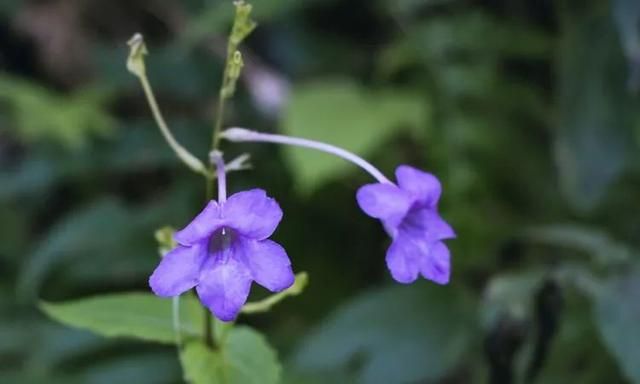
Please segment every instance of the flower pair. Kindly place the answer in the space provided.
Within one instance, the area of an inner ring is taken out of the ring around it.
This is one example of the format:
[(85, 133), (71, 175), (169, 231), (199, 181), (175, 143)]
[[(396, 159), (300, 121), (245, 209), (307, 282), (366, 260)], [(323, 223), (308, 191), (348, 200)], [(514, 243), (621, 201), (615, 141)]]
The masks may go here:
[[(213, 200), (184, 228), (173, 236), (179, 245), (165, 255), (150, 278), (150, 285), (155, 294), (165, 297), (176, 296), (195, 287), (201, 302), (223, 321), (234, 320), (246, 301), (253, 281), (273, 292), (281, 291), (291, 286), (295, 279), (288, 256), (280, 245), (268, 239), (273, 234), (283, 215), (277, 202), (260, 189), (238, 192), (227, 199), (223, 171), (220, 179), (223, 192), (218, 202)], [(393, 278), (400, 283), (412, 283), (420, 275), (439, 284), (447, 284), (450, 276), (450, 253), (443, 240), (455, 237), (454, 230), (438, 215), (437, 206), (441, 193), (441, 184), (435, 176), (405, 165), (398, 167), (396, 171), (397, 186), (364, 160), (354, 159), (378, 179), (378, 183), (362, 186), (357, 193), (357, 201), (362, 210), (370, 216), (381, 220), (387, 232), (393, 239), (386, 256), (387, 265)], [(263, 141), (285, 140), (281, 136), (239, 131), (243, 138), (258, 136)], [(298, 142), (308, 147), (317, 145), (298, 138)], [(322, 143), (323, 150), (338, 151), (333, 147)], [(338, 152), (340, 157), (346, 158), (354, 155)]]
[[(175, 296), (195, 287), (201, 301), (220, 319), (226, 321), (234, 319), (246, 301), (253, 280), (274, 293), (287, 288), (295, 282), (291, 264), (284, 249), (278, 244), (268, 239), (275, 230), (282, 217), (282, 211), (277, 202), (259, 188), (234, 194), (222, 204), (212, 200), (195, 219), (174, 236), (179, 245), (165, 256), (149, 280), (152, 289), (158, 296)], [(455, 237), (453, 230), (438, 214), (437, 206), (442, 190), (437, 177), (402, 164), (395, 172), (398, 185), (388, 182), (365, 185), (358, 190), (357, 202), (365, 213), (380, 220), (393, 240), (387, 252), (386, 261), (392, 277), (400, 283), (412, 283), (420, 275), (439, 284), (447, 284), (450, 273), (450, 257), (448, 247), (441, 241)]]

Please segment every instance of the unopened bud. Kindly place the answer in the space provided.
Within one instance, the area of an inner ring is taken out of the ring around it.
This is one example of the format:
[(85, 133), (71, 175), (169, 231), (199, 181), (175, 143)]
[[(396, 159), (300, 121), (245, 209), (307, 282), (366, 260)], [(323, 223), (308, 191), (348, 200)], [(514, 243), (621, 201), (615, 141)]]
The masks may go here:
[(144, 42), (144, 37), (139, 33), (135, 33), (132, 37), (127, 43), (130, 48), (130, 52), (127, 61), (127, 68), (130, 72), (139, 77), (145, 76), (145, 69), (144, 56), (148, 54), (148, 51)]

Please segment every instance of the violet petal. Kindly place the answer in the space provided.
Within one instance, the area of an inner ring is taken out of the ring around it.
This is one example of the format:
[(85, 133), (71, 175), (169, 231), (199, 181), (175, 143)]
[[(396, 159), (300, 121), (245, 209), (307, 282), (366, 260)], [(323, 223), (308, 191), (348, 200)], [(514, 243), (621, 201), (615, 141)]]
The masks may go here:
[(181, 230), (175, 233), (174, 237), (177, 242), (183, 245), (190, 245), (209, 237), (211, 234), (224, 225), (224, 221), (221, 216), (221, 211), (219, 205), (215, 200), (211, 200), (201, 212), (185, 227)]
[(250, 290), (251, 282), (251, 277), (250, 272), (246, 266), (234, 257), (229, 257), (222, 261), (218, 254), (211, 254), (210, 257), (211, 262), (208, 261), (202, 271), (200, 278), (200, 283), (196, 288), (199, 297), (202, 303), (219, 319), (223, 321), (230, 321), (236, 318), (240, 310), (246, 301)]
[(419, 201), (426, 206), (432, 208), (436, 206), (440, 197), (442, 189), (440, 182), (434, 175), (406, 165), (402, 165), (396, 168), (396, 177), (398, 184), (401, 189), (410, 193)]
[(413, 201), (408, 194), (396, 186), (391, 184), (375, 183), (377, 184), (369, 184), (359, 188), (356, 197), (360, 208), (369, 216), (385, 221), (388, 225), (393, 226), (398, 225), (403, 218), (407, 213)]
[(418, 245), (410, 237), (399, 234), (393, 241), (387, 252), (386, 259), (387, 266), (390, 271), (393, 278), (400, 283), (408, 284), (414, 282), (417, 278), (419, 274), (419, 259), (423, 252)]
[(282, 218), (283, 214), (277, 202), (273, 199), (268, 197), (263, 189), (253, 189), (247, 191), (239, 192), (230, 196), (223, 207), (223, 216), (227, 219), (227, 224), (243, 236), (257, 240), (262, 240), (271, 236)]
[(189, 247), (179, 245), (174, 249), (165, 255), (151, 276), (149, 280), (150, 287), (156, 295), (164, 297), (176, 296), (192, 288), (198, 284), (199, 280), (200, 268), (206, 255), (206, 244), (195, 244)]
[(441, 217), (435, 210), (424, 208), (410, 211), (403, 222), (399, 230), (415, 238), (421, 238), (429, 242), (433, 242), (445, 239), (455, 238), (455, 233), (451, 226), (445, 221)]
[(271, 240), (265, 240), (261, 241), (248, 241), (244, 242), (245, 248), (244, 260), (247, 266), (251, 271), (253, 279), (262, 286), (273, 292), (281, 291), (291, 286), (295, 282), (295, 277), (291, 267), (291, 263), (283, 247)]
[(428, 257), (422, 257), (420, 261), (420, 271), (423, 277), (439, 284), (447, 284), (449, 281), (451, 269), (450, 262), (450, 252), (446, 245), (442, 242), (438, 242), (431, 245), (430, 251)]

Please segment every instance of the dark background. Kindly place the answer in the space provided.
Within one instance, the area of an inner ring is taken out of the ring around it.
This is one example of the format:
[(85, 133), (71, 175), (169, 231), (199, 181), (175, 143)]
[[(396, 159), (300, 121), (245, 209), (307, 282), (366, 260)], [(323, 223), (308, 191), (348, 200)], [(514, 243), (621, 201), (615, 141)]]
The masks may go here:
[[(353, 166), (321, 155), (266, 145), (223, 145), (228, 156), (250, 151), (254, 169), (229, 175), (230, 191), (261, 186), (279, 201), (286, 215), (273, 238), (285, 246), (297, 271), (308, 271), (311, 281), (303, 295), (283, 302), (268, 314), (240, 319), (264, 332), (282, 359), (287, 383), (640, 383), (640, 270), (638, 266), (640, 187), (639, 157), (640, 3), (634, 0), (601, 1), (309, 0), (255, 0), (254, 17), (260, 25), (242, 48), (247, 64), (235, 98), (228, 107), (227, 124), (326, 140), (364, 155), (391, 177), (397, 164), (411, 164), (439, 175), (444, 185), (441, 212), (459, 234), (450, 244), (453, 261), (452, 282), (444, 287), (425, 282), (403, 287), (391, 281), (383, 260), (389, 241), (379, 224), (358, 211), (354, 191), (371, 179)], [(1, 0), (0, 5), (0, 383), (177, 383), (182, 379), (174, 348), (97, 337), (53, 323), (37, 310), (38, 300), (59, 301), (102, 293), (149, 289), (146, 281), (158, 260), (153, 231), (163, 225), (182, 226), (203, 206), (204, 183), (180, 164), (157, 131), (136, 78), (126, 72), (127, 40), (135, 31), (145, 34), (149, 50), (147, 70), (162, 109), (179, 140), (202, 159), (206, 155), (222, 68), (222, 57), (233, 8), (230, 1), (191, 1)], [(266, 292), (254, 286), (255, 298)]]

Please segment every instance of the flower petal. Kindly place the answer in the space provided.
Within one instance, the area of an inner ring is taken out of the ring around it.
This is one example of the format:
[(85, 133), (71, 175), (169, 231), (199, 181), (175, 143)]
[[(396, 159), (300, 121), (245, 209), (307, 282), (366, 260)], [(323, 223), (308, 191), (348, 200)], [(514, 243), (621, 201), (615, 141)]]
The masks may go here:
[(423, 257), (420, 261), (420, 271), (423, 277), (439, 284), (447, 284), (449, 281), (451, 269), (450, 262), (450, 252), (446, 245), (442, 242), (437, 242), (431, 245), (429, 254), (427, 257)]
[(263, 189), (252, 189), (254, 190), (245, 191), (234, 194), (227, 200), (223, 207), (223, 215), (228, 225), (244, 236), (256, 240), (262, 240), (271, 236), (282, 218), (283, 214), (277, 202), (273, 199), (268, 197)]
[(413, 282), (417, 279), (419, 272), (419, 258), (427, 251), (420, 248), (421, 242), (415, 242), (411, 237), (400, 234), (393, 241), (386, 254), (386, 260), (387, 266), (390, 271), (393, 278), (400, 283), (408, 284)]
[(411, 210), (402, 223), (399, 230), (409, 235), (414, 238), (421, 238), (428, 242), (433, 242), (445, 239), (455, 238), (455, 233), (451, 226), (433, 209), (422, 208)]
[(163, 257), (160, 263), (154, 271), (149, 280), (150, 287), (156, 295), (164, 297), (176, 296), (194, 287), (199, 281), (200, 268), (206, 256), (206, 244), (195, 244), (189, 247), (179, 245)]
[(358, 190), (356, 197), (360, 208), (369, 216), (383, 220), (390, 226), (398, 225), (408, 211), (413, 201), (408, 194), (393, 184), (379, 183), (374, 184), (369, 184), (362, 187)]
[(223, 321), (230, 321), (236, 318), (240, 310), (246, 301), (250, 290), (251, 282), (251, 274), (247, 267), (240, 261), (233, 257), (221, 258), (219, 254), (211, 254), (201, 273), (199, 285), (196, 288), (198, 295), (203, 304), (212, 311), (217, 318)]
[(221, 216), (221, 211), (219, 205), (215, 200), (211, 200), (201, 212), (185, 227), (181, 230), (175, 233), (174, 238), (177, 242), (183, 245), (190, 245), (200, 241), (210, 236), (210, 235), (225, 224)]
[(295, 282), (295, 277), (292, 270), (290, 261), (283, 247), (277, 243), (270, 240), (265, 240), (261, 241), (249, 241), (245, 242), (244, 260), (247, 266), (251, 271), (253, 279), (259, 284), (273, 292), (278, 292), (290, 287)]
[(436, 206), (440, 197), (442, 189), (441, 184), (437, 178), (434, 175), (406, 165), (402, 165), (396, 168), (396, 177), (399, 187), (403, 190), (408, 192), (414, 196), (424, 205), (432, 208)]

